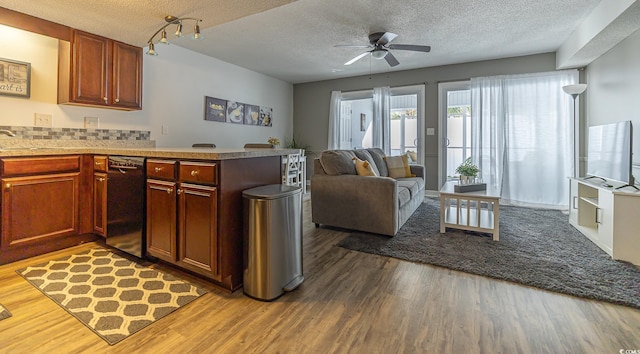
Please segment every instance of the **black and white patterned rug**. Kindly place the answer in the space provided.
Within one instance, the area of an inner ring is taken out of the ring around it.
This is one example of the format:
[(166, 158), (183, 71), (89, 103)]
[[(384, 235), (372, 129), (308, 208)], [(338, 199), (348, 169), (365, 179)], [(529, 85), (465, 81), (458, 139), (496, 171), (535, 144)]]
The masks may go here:
[(101, 337), (111, 345), (115, 344), (196, 299), (208, 291), (164, 273), (140, 265), (102, 248), (96, 248), (84, 252), (42, 264), (32, 266), (16, 271), (30, 283)]
[(2, 320), (8, 318), (12, 316), (10, 312), (1, 304), (0, 305), (0, 320)]
[(568, 216), (557, 210), (537, 209), (509, 206), (500, 206), (500, 242), (494, 242), (489, 235), (450, 229), (442, 235), (439, 231), (439, 199), (427, 198), (401, 229), (395, 237), (390, 237), (360, 232), (354, 232), (337, 244), (344, 248), (416, 262), (430, 264), (470, 273), (513, 282), (570, 295), (614, 303), (640, 309), (640, 268), (626, 262), (614, 260), (568, 223)]

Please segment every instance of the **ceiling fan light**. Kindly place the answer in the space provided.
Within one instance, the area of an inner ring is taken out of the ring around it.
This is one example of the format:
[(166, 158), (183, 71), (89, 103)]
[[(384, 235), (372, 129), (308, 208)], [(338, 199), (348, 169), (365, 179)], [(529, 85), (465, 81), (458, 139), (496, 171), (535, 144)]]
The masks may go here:
[(376, 59), (382, 59), (387, 55), (388, 51), (384, 49), (377, 49), (379, 48), (375, 49), (371, 52), (372, 57)]

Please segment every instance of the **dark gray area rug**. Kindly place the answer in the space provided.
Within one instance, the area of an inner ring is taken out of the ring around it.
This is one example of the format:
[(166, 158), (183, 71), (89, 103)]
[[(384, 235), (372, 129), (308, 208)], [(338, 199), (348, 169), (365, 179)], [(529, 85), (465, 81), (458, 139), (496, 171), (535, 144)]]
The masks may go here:
[(614, 260), (568, 223), (568, 216), (556, 210), (536, 209), (511, 206), (500, 206), (500, 242), (494, 242), (488, 234), (468, 232), (448, 228), (446, 233), (439, 234), (439, 199), (427, 198), (393, 238), (369, 233), (354, 232), (337, 244), (342, 247), (353, 250), (439, 266), (470, 273), (518, 283), (565, 294), (604, 301), (640, 309), (640, 268), (626, 262)]

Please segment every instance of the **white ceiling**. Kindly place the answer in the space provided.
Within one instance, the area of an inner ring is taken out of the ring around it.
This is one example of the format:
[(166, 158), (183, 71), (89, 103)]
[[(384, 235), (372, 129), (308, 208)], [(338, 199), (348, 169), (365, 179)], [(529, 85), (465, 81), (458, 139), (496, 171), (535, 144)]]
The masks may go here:
[[(410, 69), (556, 51), (602, 0), (351, 0), (234, 0), (194, 0), (184, 1), (162, 0), (0, 0), (0, 6), (139, 46), (145, 46), (150, 36), (163, 25), (165, 15), (202, 17), (201, 29), (205, 39), (200, 41), (168, 37), (173, 43), (242, 67), (293, 83), (299, 83), (366, 74)], [(430, 45), (431, 53), (392, 51), (401, 64), (391, 69), (385, 61), (365, 58), (350, 66), (343, 66), (344, 62), (361, 53), (364, 49), (336, 48), (335, 44), (368, 44), (368, 33), (388, 30), (399, 35), (392, 43)], [(162, 56), (162, 45), (156, 45), (156, 51)], [(185, 31), (194, 25), (185, 22)]]

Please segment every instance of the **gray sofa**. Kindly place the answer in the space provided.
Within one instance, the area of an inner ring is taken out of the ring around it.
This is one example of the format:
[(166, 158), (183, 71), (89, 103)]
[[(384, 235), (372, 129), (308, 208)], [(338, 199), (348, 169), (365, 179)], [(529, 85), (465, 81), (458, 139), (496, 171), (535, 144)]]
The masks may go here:
[[(395, 179), (388, 177), (388, 172), (384, 157), (384, 152), (380, 149), (343, 150), (328, 150), (323, 152), (318, 159), (314, 159), (314, 173), (311, 179), (312, 220), (317, 226), (326, 225), (393, 236), (408, 219), (423, 201), (425, 192), (425, 168), (421, 165), (410, 165), (411, 172), (416, 177), (399, 178)], [(380, 177), (358, 176), (353, 161), (353, 156), (369, 162)]]

